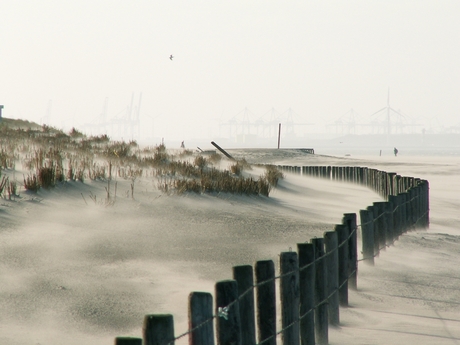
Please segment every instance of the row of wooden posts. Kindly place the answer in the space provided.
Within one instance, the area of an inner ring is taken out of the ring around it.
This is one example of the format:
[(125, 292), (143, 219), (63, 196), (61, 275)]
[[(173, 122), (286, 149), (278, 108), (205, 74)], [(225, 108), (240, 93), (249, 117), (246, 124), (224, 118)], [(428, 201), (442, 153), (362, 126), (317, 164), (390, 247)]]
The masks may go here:
[[(275, 275), (275, 263), (271, 260), (258, 261), (253, 265), (233, 266), (233, 279), (215, 283), (214, 304), (212, 294), (207, 292), (192, 292), (189, 296), (189, 330), (175, 337), (173, 316), (169, 314), (145, 315), (142, 338), (124, 337), (115, 337), (115, 345), (168, 345), (183, 337), (188, 337), (190, 345), (214, 345), (216, 340), (219, 345), (275, 345), (280, 334), (283, 345), (299, 345), (328, 344), (328, 325), (340, 325), (340, 307), (348, 307), (348, 288), (357, 289), (358, 260), (372, 265), (382, 249), (391, 244), (403, 233), (415, 227), (429, 227), (429, 186), (428, 181), (369, 168), (356, 167), (306, 166), (277, 166), (282, 171), (338, 181), (354, 183), (369, 187), (381, 195), (387, 201), (374, 203), (366, 209), (359, 212), (361, 224), (357, 224), (356, 213), (344, 214), (341, 224), (335, 225), (334, 230), (325, 232), (323, 238), (313, 238), (309, 242), (297, 244), (297, 251), (282, 252), (280, 256), (279, 275)], [(279, 286), (281, 329), (277, 331), (276, 298), (276, 283), (278, 279)], [(357, 232), (361, 229), (362, 258), (358, 259)]]

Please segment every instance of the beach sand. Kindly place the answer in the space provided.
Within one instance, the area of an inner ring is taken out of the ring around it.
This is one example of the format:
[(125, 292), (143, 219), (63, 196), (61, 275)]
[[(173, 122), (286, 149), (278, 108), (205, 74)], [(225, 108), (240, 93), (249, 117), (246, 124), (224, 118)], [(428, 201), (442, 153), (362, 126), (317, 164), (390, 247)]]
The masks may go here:
[[(111, 207), (103, 204), (107, 182), (68, 182), (49, 190), (41, 190), (36, 195), (23, 192), (18, 200), (0, 200), (0, 344), (111, 344), (116, 336), (141, 336), (143, 315), (169, 313), (174, 314), (176, 335), (187, 331), (187, 295), (193, 291), (213, 292), (215, 281), (232, 278), (232, 265), (254, 264), (256, 260), (273, 259), (277, 266), (278, 254), (333, 229), (333, 224), (340, 223), (343, 213), (358, 212), (382, 198), (371, 190), (356, 185), (288, 174), (268, 197), (240, 196), (227, 194), (205, 195), (164, 195), (156, 187), (157, 181), (153, 178), (136, 179), (133, 199), (130, 194), (130, 180), (117, 179), (117, 199)], [(335, 165), (372, 167), (430, 181), (430, 229), (410, 231), (379, 255), (373, 267), (359, 263), (358, 291), (350, 291), (350, 308), (340, 308), (341, 327), (329, 329), (330, 344), (460, 344), (460, 314), (459, 310), (460, 258), (460, 197), (460, 159), (456, 157), (365, 156), (341, 157), (276, 152), (232, 150), (234, 157), (245, 157), (249, 162), (294, 165)], [(189, 340), (185, 336), (175, 344), (186, 344)], [(94, 203), (89, 195), (98, 196)], [(261, 172), (254, 168), (252, 175)], [(110, 188), (114, 194), (114, 180)]]

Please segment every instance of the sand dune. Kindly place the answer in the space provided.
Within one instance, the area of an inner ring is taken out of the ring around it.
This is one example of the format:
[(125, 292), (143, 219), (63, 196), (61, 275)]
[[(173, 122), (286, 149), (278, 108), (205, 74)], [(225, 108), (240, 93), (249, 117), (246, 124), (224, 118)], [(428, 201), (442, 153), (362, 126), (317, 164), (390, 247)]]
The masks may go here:
[[(11, 201), (1, 200), (0, 213), (2, 224), (0, 231), (0, 344), (110, 344), (117, 335), (140, 336), (143, 316), (149, 313), (174, 313), (177, 334), (187, 330), (187, 298), (190, 291), (213, 291), (214, 281), (231, 278), (231, 266), (253, 263), (257, 260), (272, 259), (276, 262), (279, 253), (326, 231), (340, 221), (343, 213), (356, 212), (381, 199), (377, 194), (363, 187), (287, 174), (277, 189), (273, 190), (269, 198), (228, 195), (163, 195), (156, 188), (153, 179), (144, 178), (136, 181), (134, 199), (129, 197), (130, 181), (118, 179), (118, 198), (113, 206), (96, 205), (89, 197), (90, 193), (104, 199), (106, 183), (100, 182), (68, 182), (49, 191), (41, 190), (37, 195), (21, 193), (21, 198)], [(457, 196), (460, 190), (458, 158), (396, 157), (367, 157), (349, 158), (291, 153), (287, 154), (234, 150), (231, 154), (245, 156), (249, 162), (306, 165), (352, 165), (367, 166), (423, 178), (430, 182), (431, 224), (429, 231), (414, 231), (402, 236), (398, 242), (380, 255), (374, 268), (360, 265), (358, 279), (359, 291), (350, 293), (350, 308), (341, 310), (341, 327), (330, 331), (330, 344), (384, 344), (391, 343), (446, 344), (460, 342), (459, 294), (457, 288), (459, 280), (458, 231), (460, 202)]]

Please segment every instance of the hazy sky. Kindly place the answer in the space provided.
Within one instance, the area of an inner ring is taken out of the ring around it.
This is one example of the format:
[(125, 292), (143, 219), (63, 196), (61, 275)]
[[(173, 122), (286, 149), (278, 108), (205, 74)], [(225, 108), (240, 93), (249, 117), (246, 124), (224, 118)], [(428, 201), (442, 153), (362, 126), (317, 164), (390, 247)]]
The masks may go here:
[(364, 119), (386, 105), (388, 86), (391, 92), (390, 105), (407, 116), (430, 126), (451, 126), (460, 122), (460, 1), (427, 1), (421, 0), (367, 1), (194, 1), (190, 0), (144, 1), (59, 0), (21, 1), (0, 0), (0, 104), (5, 105), (3, 116), (42, 122), (51, 103), (50, 123), (63, 129), (99, 121), (106, 97), (108, 101), (107, 119), (124, 116), (134, 92), (135, 106), (142, 92), (141, 117), (142, 130), (145, 136), (154, 128), (155, 136), (182, 138), (193, 137), (213, 138), (218, 124), (229, 120), (247, 107), (253, 119), (261, 117), (273, 108), (282, 113), (292, 107), (296, 122), (321, 124), (332, 123), (353, 108)]

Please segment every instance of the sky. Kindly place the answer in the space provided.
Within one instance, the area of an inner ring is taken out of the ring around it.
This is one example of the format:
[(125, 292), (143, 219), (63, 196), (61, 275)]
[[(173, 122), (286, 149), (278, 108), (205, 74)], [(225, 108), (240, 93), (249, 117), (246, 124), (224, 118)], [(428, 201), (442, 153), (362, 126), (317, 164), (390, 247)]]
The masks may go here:
[[(419, 124), (415, 131), (446, 128), (460, 124), (460, 101), (460, 24), (458, 17), (460, 2), (443, 0), (351, 1), (201, 1), (179, 0), (157, 1), (108, 1), (0, 0), (0, 104), (4, 105), (3, 116), (49, 124), (64, 129), (75, 127), (97, 132), (95, 125), (102, 122), (106, 102), (106, 122), (125, 119), (133, 98), (132, 119), (139, 109), (140, 130), (132, 136), (181, 139), (192, 138), (212, 139), (223, 135), (220, 130), (232, 120), (269, 121), (273, 113), (284, 120), (289, 110), (295, 123), (304, 124), (311, 131), (321, 131), (338, 121), (350, 121), (350, 109), (358, 121), (385, 121), (385, 112), (371, 115), (386, 106), (389, 89), (391, 107), (401, 113), (406, 121)], [(392, 121), (398, 121), (399, 114), (391, 113)]]

